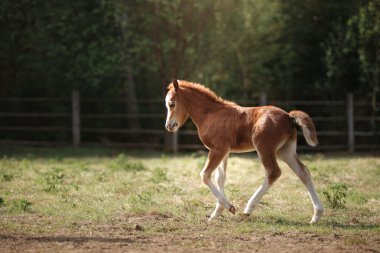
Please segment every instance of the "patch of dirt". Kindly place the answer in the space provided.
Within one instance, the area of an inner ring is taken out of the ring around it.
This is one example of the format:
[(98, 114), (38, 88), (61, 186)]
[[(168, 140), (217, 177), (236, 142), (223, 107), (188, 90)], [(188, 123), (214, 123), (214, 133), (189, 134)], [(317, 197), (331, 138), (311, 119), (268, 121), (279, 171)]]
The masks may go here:
[[(206, 225), (201, 229), (190, 226), (177, 231), (172, 229), (176, 223), (175, 219), (169, 214), (152, 213), (148, 215), (136, 215), (120, 218), (105, 225), (93, 224), (91, 222), (73, 223), (71, 227), (55, 233), (46, 234), (10, 233), (0, 232), (0, 252), (114, 252), (215, 252), (376, 252), (380, 252), (380, 237), (369, 238), (361, 234), (349, 237), (338, 234), (322, 235), (297, 231), (266, 233), (251, 233), (237, 236), (219, 235), (214, 237), (207, 233), (207, 229), (211, 229)], [(149, 231), (145, 226), (154, 222), (162, 224), (159, 231)]]
[(65, 251), (76, 252), (124, 251), (135, 252), (227, 252), (321, 252), (349, 251), (356, 252), (380, 252), (380, 242), (378, 241), (373, 244), (346, 245), (342, 242), (342, 238), (338, 238), (327, 236), (326, 237), (310, 234), (287, 233), (283, 234), (269, 234), (263, 235), (255, 234), (248, 236), (238, 236), (234, 238), (217, 238), (203, 237), (200, 235), (189, 235), (183, 236), (170, 234), (157, 236), (141, 235), (137, 233), (121, 236), (106, 232), (99, 235), (89, 235), (85, 236), (64, 234), (44, 235), (17, 234), (7, 235), (0, 235), (0, 251), (7, 252), (61, 252)]

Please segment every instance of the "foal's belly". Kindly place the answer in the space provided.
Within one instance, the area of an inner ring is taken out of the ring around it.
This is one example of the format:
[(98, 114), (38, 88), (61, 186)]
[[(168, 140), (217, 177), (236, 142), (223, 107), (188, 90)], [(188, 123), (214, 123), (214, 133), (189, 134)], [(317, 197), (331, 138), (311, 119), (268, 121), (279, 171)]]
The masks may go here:
[(249, 148), (231, 148), (230, 151), (232, 153), (243, 153), (255, 151), (255, 148), (253, 147)]
[(252, 127), (248, 124), (246, 125), (240, 126), (237, 130), (235, 134), (231, 135), (229, 138), (230, 148), (231, 152), (239, 153), (246, 152), (254, 151), (255, 149), (252, 140), (252, 133), (251, 131)]
[(250, 152), (255, 150), (255, 148), (253, 144), (251, 134), (248, 132), (242, 132), (232, 139), (231, 137), (230, 146), (230, 151), (236, 153)]

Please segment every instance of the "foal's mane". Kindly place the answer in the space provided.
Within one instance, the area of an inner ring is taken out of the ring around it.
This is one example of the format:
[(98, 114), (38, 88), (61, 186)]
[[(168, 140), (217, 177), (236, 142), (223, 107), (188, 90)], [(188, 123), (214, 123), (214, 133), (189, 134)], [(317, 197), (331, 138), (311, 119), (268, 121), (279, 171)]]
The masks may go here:
[[(235, 103), (224, 99), (218, 96), (211, 90), (203, 85), (186, 81), (178, 80), (179, 87), (182, 88), (186, 88), (198, 93), (198, 94), (211, 100), (217, 103), (225, 105), (226, 104), (232, 105), (236, 105)], [(168, 87), (169, 90), (173, 90), (174, 88), (173, 84), (171, 83)]]

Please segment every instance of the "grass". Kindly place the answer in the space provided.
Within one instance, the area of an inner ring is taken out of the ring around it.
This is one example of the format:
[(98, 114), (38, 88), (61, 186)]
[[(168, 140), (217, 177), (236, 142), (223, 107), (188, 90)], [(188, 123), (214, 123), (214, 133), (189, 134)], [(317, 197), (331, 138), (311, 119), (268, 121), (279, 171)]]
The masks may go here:
[[(319, 194), (326, 209), (326, 214), (316, 226), (307, 224), (314, 212), (305, 187), (284, 163), (280, 163), (283, 173), (280, 179), (262, 200), (260, 205), (249, 218), (244, 219), (239, 215), (232, 216), (228, 213), (210, 225), (206, 224), (206, 216), (212, 213), (215, 201), (208, 188), (202, 185), (199, 174), (206, 157), (190, 153), (173, 156), (156, 152), (132, 152), (104, 149), (19, 149), (0, 149), (0, 230), (4, 233), (50, 233), (63, 230), (70, 231), (78, 230), (77, 224), (87, 224), (86, 229), (91, 229), (91, 226), (113, 223), (122, 217), (148, 217), (139, 221), (145, 235), (157, 235), (166, 233), (183, 234), (200, 230), (205, 237), (217, 234), (225, 236), (237, 236), (260, 232), (267, 233), (280, 233), (292, 231), (321, 234), (339, 234), (345, 236), (347, 245), (365, 243), (367, 238), (358, 238), (358, 234), (375, 237), (380, 235), (380, 193), (378, 184), (380, 179), (380, 157), (357, 155), (352, 156), (338, 155), (309, 154), (300, 156), (310, 170)], [(241, 214), (248, 199), (264, 180), (264, 170), (254, 153), (249, 155), (233, 155), (229, 160), (227, 172), (226, 194)], [(169, 217), (172, 222), (164, 224), (150, 216)]]

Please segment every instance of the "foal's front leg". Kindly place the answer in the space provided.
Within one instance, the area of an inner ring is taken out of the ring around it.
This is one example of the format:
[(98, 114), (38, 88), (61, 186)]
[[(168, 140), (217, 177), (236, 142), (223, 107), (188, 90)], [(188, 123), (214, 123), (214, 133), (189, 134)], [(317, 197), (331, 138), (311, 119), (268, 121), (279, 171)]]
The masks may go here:
[(215, 197), (219, 203), (232, 213), (235, 214), (235, 207), (229, 203), (229, 202), (225, 197), (223, 193), (214, 184), (211, 180), (211, 177), (212, 173), (226, 156), (228, 152), (229, 151), (210, 150), (208, 156), (208, 158), (204, 167), (200, 174), (202, 181), (208, 186)]
[[(218, 188), (221, 193), (224, 194), (224, 187), (226, 179), (226, 169), (227, 165), (228, 153), (226, 156), (218, 167), (216, 171), (215, 172), (215, 179)], [(223, 208), (225, 207), (218, 202), (220, 201), (216, 201), (216, 206), (214, 210), (209, 219), (209, 221), (210, 221), (215, 218), (220, 216), (225, 208)]]

